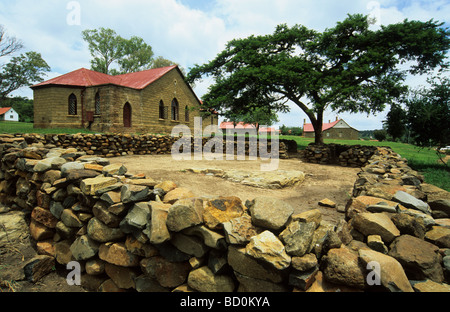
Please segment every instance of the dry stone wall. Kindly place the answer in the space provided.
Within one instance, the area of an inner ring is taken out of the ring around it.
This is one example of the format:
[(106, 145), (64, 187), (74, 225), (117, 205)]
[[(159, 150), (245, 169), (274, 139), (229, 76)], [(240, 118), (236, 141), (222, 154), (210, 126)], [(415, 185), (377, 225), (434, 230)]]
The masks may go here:
[[(96, 155), (108, 158), (129, 155), (163, 155), (171, 154), (172, 146), (180, 139), (167, 135), (161, 135), (145, 134), (141, 135), (127, 134), (14, 134), (0, 134), (0, 143), (22, 143), (26, 145), (39, 143), (48, 147), (69, 148), (76, 148), (78, 152), (84, 152), (88, 155)], [(280, 140), (278, 157), (281, 159), (288, 159), (290, 152), (296, 151), (296, 145), (295, 141), (285, 140)], [(251, 143), (247, 140), (244, 145), (244, 151), (245, 155), (249, 155), (249, 151), (256, 151), (258, 157), (261, 156), (260, 151), (259, 142)], [(223, 152), (238, 155), (238, 147), (240, 147), (236, 139), (232, 144), (232, 148), (228, 147), (229, 141), (223, 139)], [(193, 137), (189, 143), (189, 149), (193, 152), (199, 149), (199, 145)], [(213, 145), (209, 138), (202, 138), (202, 146), (208, 145)], [(272, 152), (270, 139), (266, 148), (268, 153)], [(214, 147), (211, 152), (215, 152)]]
[(449, 218), (448, 192), (424, 185), (422, 177), (408, 167), (405, 160), (390, 150), (379, 148), (359, 175), (354, 188), (354, 195), (347, 205), (344, 218), (336, 224), (324, 221), (319, 208), (294, 215), (294, 208), (280, 199), (261, 197), (243, 202), (238, 197), (195, 197), (189, 189), (180, 187), (171, 181), (156, 181), (144, 175), (129, 173), (122, 165), (110, 165), (108, 159), (69, 148), (60, 148), (40, 143), (26, 147), (22, 140), (1, 144), (0, 201), (12, 209), (28, 211), (30, 217), (29, 230), (39, 255), (25, 266), (26, 274), (31, 281), (38, 281), (54, 264), (64, 266), (74, 262), (81, 264), (81, 285), (91, 291), (198, 291), (202, 292), (375, 291), (449, 291)]
[(377, 151), (377, 147), (369, 146), (354, 145), (324, 144), (319, 145), (313, 144), (309, 144), (303, 153), (303, 157), (306, 162), (322, 164), (334, 164), (347, 167), (362, 167), (366, 165), (373, 154)]

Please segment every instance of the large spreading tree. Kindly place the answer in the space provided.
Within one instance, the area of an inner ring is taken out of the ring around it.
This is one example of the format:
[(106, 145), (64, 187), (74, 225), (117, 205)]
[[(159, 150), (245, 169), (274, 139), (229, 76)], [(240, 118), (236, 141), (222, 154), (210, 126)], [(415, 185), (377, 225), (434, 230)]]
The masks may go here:
[[(248, 111), (248, 104), (261, 106), (277, 112), (288, 110), (288, 101), (293, 102), (304, 111), (309, 118), (315, 130), (315, 143), (323, 143), (322, 129), (324, 112), (328, 107), (339, 113), (344, 112), (358, 113), (363, 112), (368, 114), (380, 112), (408, 89), (404, 83), (407, 74), (423, 74), (439, 67), (444, 68), (448, 66), (446, 53), (450, 46), (449, 31), (441, 27), (444, 24), (431, 20), (427, 22), (405, 20), (401, 23), (383, 26), (373, 31), (368, 16), (357, 14), (348, 17), (333, 28), (320, 32), (298, 25), (291, 27), (279, 24), (273, 34), (231, 40), (224, 50), (213, 60), (206, 64), (193, 66), (187, 78), (187, 82), (193, 82), (207, 76), (214, 77), (214, 83), (203, 97), (204, 105), (226, 116)], [(401, 69), (405, 64), (410, 66), (406, 69)]]

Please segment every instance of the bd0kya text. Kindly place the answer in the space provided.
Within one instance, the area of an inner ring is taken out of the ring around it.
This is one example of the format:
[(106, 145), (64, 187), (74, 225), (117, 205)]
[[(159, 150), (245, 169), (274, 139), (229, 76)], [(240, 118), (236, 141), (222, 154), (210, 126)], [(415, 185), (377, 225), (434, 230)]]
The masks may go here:
[(267, 297), (225, 297), (224, 299), (224, 306), (228, 307), (229, 306), (238, 307), (236, 306), (243, 307), (270, 307), (270, 305), (269, 301)]

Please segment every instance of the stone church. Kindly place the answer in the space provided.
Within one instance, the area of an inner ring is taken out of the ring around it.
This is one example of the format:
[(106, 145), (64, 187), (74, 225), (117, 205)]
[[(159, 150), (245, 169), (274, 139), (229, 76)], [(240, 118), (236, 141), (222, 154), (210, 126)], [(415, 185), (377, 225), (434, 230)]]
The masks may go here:
[[(194, 125), (194, 117), (200, 116), (201, 102), (195, 94), (190, 85), (186, 83), (178, 66), (172, 66), (115, 76), (108, 75), (83, 68), (55, 78), (31, 86), (34, 93), (34, 128), (87, 128), (93, 131), (116, 133), (139, 133), (170, 134), (175, 125), (188, 125), (193, 131)], [(218, 119), (216, 114), (203, 118), (203, 127), (213, 124), (218, 125)]]

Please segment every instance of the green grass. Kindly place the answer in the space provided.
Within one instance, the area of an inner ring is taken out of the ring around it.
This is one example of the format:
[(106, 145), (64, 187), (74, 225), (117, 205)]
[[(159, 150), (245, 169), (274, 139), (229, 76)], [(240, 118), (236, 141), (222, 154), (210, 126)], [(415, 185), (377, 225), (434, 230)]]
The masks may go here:
[(67, 128), (61, 129), (34, 129), (32, 123), (16, 122), (0, 122), (0, 133), (16, 134), (17, 133), (27, 133), (50, 134), (55, 134), (62, 133), (66, 134), (87, 133), (96, 133), (85, 129), (65, 129)]
[[(392, 150), (408, 160), (408, 165), (413, 169), (423, 174), (426, 182), (446, 190), (450, 192), (450, 172), (439, 160), (439, 158), (435, 151), (431, 149), (422, 149), (413, 145), (404, 143), (392, 142), (365, 141), (345, 140), (335, 140), (325, 139), (324, 143), (328, 144), (333, 143), (347, 145), (357, 145), (380, 146), (387, 146), (392, 148)], [(306, 138), (295, 136), (280, 136), (280, 138), (294, 140), (297, 142), (299, 150), (304, 150), (308, 144), (313, 143), (315, 139)]]

